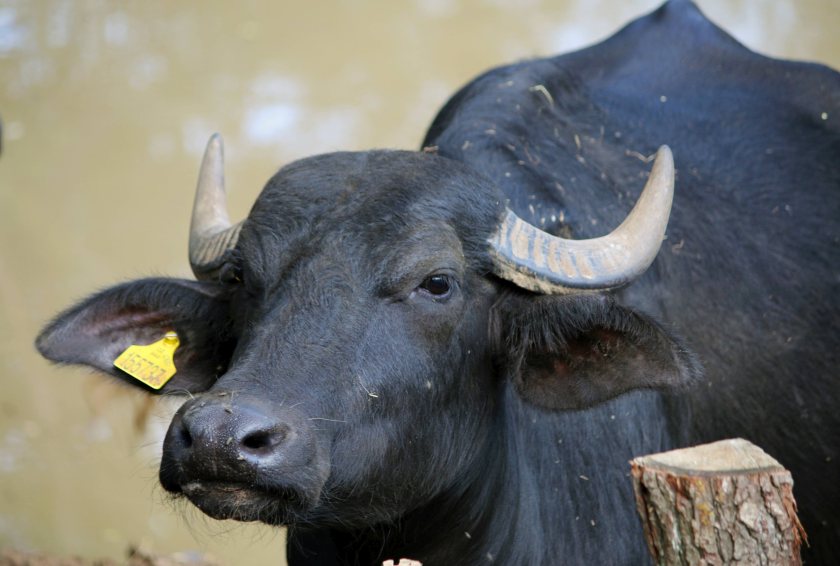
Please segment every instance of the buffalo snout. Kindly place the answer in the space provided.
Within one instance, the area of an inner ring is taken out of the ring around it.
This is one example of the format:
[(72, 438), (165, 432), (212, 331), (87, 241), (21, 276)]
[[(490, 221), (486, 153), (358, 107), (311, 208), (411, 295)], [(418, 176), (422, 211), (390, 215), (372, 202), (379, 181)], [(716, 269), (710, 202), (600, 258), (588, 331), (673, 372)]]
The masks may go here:
[(165, 437), (159, 478), (164, 488), (173, 493), (185, 495), (200, 508), (214, 517), (274, 522), (262, 514), (269, 510), (283, 516), (290, 508), (308, 507), (317, 500), (326, 475), (326, 464), (319, 454), (314, 430), (308, 420), (292, 410), (272, 407), (261, 400), (215, 392), (199, 396), (185, 403), (176, 413)]

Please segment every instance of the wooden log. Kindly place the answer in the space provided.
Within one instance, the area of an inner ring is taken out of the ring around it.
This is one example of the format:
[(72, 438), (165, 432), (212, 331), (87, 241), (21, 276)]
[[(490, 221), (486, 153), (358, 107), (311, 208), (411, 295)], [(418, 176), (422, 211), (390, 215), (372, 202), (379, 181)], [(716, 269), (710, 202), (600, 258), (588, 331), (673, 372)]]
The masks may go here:
[(796, 505), (792, 492), (793, 481), (789, 472), (758, 447), (743, 439), (734, 439), (637, 458), (630, 462), (638, 511), (641, 517), (648, 546), (656, 564), (660, 566), (692, 565), (801, 565), (800, 546), (807, 538), (796, 513)]

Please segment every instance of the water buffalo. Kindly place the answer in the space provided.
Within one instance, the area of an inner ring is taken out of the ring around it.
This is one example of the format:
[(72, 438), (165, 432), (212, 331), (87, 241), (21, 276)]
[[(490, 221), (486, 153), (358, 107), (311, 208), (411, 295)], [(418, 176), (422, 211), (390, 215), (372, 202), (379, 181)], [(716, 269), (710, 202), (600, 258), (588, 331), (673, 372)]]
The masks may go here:
[(159, 391), (191, 395), (169, 425), (159, 476), (165, 490), (182, 495), (212, 517), (288, 525), (290, 563), (375, 564), (383, 558), (409, 556), (429, 564), (640, 564), (648, 560), (632, 498), (627, 461), (635, 455), (736, 435), (753, 440), (793, 471), (801, 514), (810, 539), (808, 563), (836, 564), (840, 558), (840, 419), (837, 372), (840, 361), (840, 223), (840, 75), (823, 66), (774, 60), (752, 53), (705, 19), (692, 3), (674, 0), (599, 44), (575, 53), (495, 68), (466, 85), (443, 108), (427, 133), (423, 152), (377, 151), (320, 155), (287, 165), (269, 180), (245, 221), (232, 224), (225, 213), (221, 139), (212, 137), (201, 169), (190, 239), (190, 259), (197, 281), (159, 278), (129, 282), (98, 293), (58, 316), (36, 340), (41, 354), (55, 361), (88, 365), (144, 388), (112, 364), (128, 346), (153, 343), (176, 332), (175, 375)]

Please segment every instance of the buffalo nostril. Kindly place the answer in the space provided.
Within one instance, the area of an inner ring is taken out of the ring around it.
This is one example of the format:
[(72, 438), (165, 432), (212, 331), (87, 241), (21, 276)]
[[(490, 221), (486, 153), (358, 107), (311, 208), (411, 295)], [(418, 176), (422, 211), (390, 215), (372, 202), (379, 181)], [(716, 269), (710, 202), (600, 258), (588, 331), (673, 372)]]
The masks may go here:
[(191, 434), (186, 426), (181, 426), (178, 432), (178, 437), (180, 441), (183, 448), (191, 448), (193, 443), (193, 439)]
[(251, 452), (256, 453), (270, 453), (284, 441), (287, 435), (287, 430), (284, 426), (271, 429), (254, 431), (245, 435), (241, 442), (241, 446)]

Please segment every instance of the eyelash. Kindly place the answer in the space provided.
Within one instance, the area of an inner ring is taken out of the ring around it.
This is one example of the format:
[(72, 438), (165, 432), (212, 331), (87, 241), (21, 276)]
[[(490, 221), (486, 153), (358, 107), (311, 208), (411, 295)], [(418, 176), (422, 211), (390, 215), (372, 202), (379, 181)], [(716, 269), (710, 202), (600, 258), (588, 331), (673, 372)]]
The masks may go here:
[(440, 301), (446, 300), (450, 297), (455, 286), (455, 282), (451, 276), (443, 274), (434, 274), (425, 278), (422, 283), (418, 286), (418, 289), (429, 295), (434, 299)]

